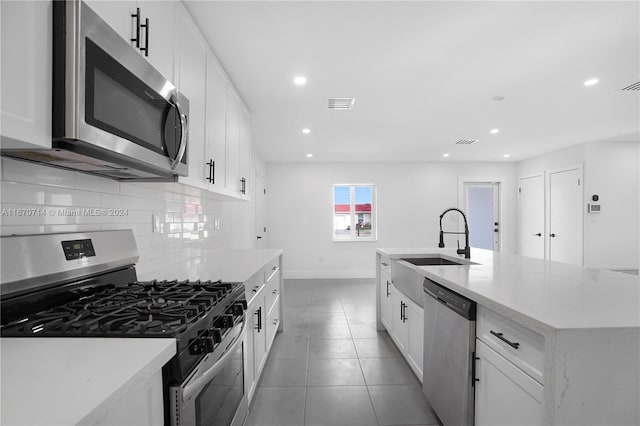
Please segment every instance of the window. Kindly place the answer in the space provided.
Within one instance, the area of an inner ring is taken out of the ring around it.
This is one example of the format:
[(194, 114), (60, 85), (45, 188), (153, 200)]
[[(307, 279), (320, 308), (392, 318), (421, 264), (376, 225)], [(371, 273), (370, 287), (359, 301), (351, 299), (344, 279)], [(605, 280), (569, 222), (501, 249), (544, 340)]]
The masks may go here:
[(375, 216), (375, 186), (366, 184), (360, 185), (341, 185), (333, 185), (333, 215), (334, 219), (333, 238), (336, 241), (370, 241), (376, 239)]

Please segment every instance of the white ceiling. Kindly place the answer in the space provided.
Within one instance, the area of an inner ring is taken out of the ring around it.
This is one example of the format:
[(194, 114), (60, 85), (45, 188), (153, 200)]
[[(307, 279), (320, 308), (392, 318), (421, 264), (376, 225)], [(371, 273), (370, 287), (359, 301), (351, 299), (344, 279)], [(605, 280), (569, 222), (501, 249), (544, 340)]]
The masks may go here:
[[(381, 1), (283, 1), (198, 1), (186, 1), (190, 12), (251, 111), (253, 127), (253, 143), (265, 161), (516, 161), (579, 143), (597, 140), (639, 140), (640, 131), (640, 91), (620, 90), (640, 80), (640, 2), (603, 1), (535, 2)], [(334, 111), (326, 109), (328, 97), (355, 97), (353, 111)], [(296, 75), (307, 76), (307, 85), (297, 86), (291, 82)], [(595, 86), (585, 87), (582, 82), (594, 76), (601, 81)], [(459, 139), (479, 139), (470, 146), (455, 145)], [(493, 127), (501, 130), (496, 136), (488, 133)], [(303, 127), (312, 129), (308, 136), (301, 133)], [(496, 95), (505, 97), (502, 101), (491, 100)]]

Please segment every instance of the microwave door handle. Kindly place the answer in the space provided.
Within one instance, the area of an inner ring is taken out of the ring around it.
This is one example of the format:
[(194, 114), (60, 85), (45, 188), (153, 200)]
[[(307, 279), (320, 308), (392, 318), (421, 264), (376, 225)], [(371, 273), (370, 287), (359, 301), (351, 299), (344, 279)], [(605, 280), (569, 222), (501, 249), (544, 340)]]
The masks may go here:
[(243, 342), (246, 328), (246, 321), (244, 321), (241, 331), (232, 344), (230, 344), (226, 351), (214, 365), (197, 377), (192, 379), (188, 384), (183, 387), (181, 404), (189, 400), (198, 394), (211, 380), (215, 376), (225, 367), (225, 364)]
[(187, 131), (188, 133), (187, 124), (187, 117), (183, 114), (179, 103), (177, 97), (177, 95), (173, 95), (174, 100), (173, 104), (177, 110), (179, 117), (180, 117), (181, 133), (180, 143), (177, 155), (171, 162), (171, 170), (175, 170), (185, 154), (186, 149)]

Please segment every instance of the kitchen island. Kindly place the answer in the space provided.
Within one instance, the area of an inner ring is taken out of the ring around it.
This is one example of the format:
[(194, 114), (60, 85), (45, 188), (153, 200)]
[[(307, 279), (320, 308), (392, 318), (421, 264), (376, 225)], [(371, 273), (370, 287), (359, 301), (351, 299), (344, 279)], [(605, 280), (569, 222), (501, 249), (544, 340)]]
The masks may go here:
[[(457, 256), (454, 249), (377, 249), (377, 313), (378, 329), (390, 328), (382, 320), (384, 281), (389, 279), (387, 266), (403, 258), (441, 256), (450, 258), (464, 265), (417, 266), (402, 262), (422, 277), (427, 278), (476, 302), (478, 306), (477, 336), (480, 340), (490, 324), (499, 324), (531, 342), (529, 351), (526, 343), (518, 350), (498, 342), (492, 349), (509, 360), (510, 356), (526, 377), (535, 379), (540, 390), (541, 418), (544, 424), (640, 425), (640, 293), (640, 282), (637, 276), (481, 250), (472, 248), (470, 261)], [(484, 401), (476, 387), (476, 419)]]

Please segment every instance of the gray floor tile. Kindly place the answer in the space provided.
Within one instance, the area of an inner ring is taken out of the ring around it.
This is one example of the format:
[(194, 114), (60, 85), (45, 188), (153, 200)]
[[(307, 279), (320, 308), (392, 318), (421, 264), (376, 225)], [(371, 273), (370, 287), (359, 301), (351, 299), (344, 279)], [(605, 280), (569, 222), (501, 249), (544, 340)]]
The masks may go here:
[(306, 359), (269, 359), (264, 369), (260, 383), (260, 387), (280, 387), (305, 386), (306, 380)]
[(347, 323), (347, 319), (343, 311), (338, 312), (313, 312), (309, 313), (309, 317), (310, 323), (332, 323), (343, 324)]
[(311, 339), (309, 343), (309, 359), (338, 358), (347, 358), (354, 359), (358, 357), (352, 339)]
[(354, 338), (354, 342), (356, 349), (359, 358), (398, 358), (402, 356), (401, 354), (387, 333), (383, 332), (378, 334), (377, 338), (368, 338), (362, 339)]
[(349, 326), (351, 334), (354, 339), (359, 338), (378, 338), (378, 333), (375, 321), (371, 322), (349, 322)]
[(269, 359), (306, 359), (308, 355), (309, 341), (307, 337), (282, 337), (281, 335), (277, 335), (269, 354)]
[(342, 324), (336, 323), (331, 323), (323, 324), (319, 323), (310, 324), (309, 330), (309, 334), (311, 339), (340, 339), (351, 338), (350, 330), (347, 323)]
[(408, 384), (416, 385), (420, 383), (404, 359), (398, 358), (374, 358), (372, 359), (360, 359), (360, 363), (362, 368), (367, 385), (381, 385)]
[(299, 426), (304, 424), (305, 392), (305, 387), (280, 388), (274, 387), (263, 387), (258, 389), (253, 401), (245, 426)]
[(364, 379), (360, 365), (357, 359), (310, 359), (308, 362), (307, 386), (330, 386), (353, 385), (365, 385)]
[(389, 386), (369, 386), (369, 391), (377, 418), (381, 425), (405, 425), (424, 424), (437, 425), (438, 423), (431, 412), (429, 405), (422, 391), (422, 387), (418, 385), (393, 385)]
[(332, 426), (345, 425), (359, 425), (368, 426), (377, 425), (375, 414), (366, 387), (362, 386), (350, 387), (352, 386), (337, 386), (335, 387), (307, 387), (307, 395), (305, 421), (305, 426), (315, 426), (328, 425)]

